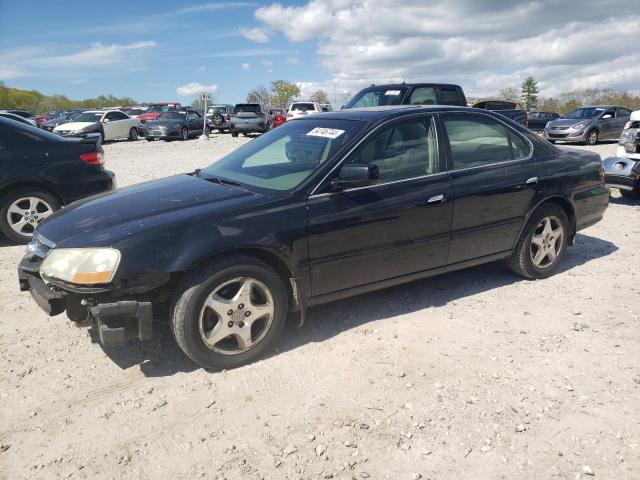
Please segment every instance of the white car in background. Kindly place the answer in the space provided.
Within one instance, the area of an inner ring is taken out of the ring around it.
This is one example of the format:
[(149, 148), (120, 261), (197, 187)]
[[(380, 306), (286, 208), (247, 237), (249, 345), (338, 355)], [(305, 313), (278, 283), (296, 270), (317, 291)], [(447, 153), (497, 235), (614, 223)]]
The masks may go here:
[(131, 117), (119, 110), (90, 110), (82, 113), (74, 117), (72, 122), (63, 124), (55, 127), (53, 131), (63, 136), (69, 136), (73, 137), (82, 136), (91, 133), (100, 133), (103, 142), (118, 139), (127, 139), (133, 141), (138, 140), (138, 134), (139, 120)]
[(310, 114), (320, 113), (323, 112), (323, 108), (319, 103), (307, 101), (293, 102), (288, 110), (287, 116), (287, 120), (291, 120), (309, 115)]

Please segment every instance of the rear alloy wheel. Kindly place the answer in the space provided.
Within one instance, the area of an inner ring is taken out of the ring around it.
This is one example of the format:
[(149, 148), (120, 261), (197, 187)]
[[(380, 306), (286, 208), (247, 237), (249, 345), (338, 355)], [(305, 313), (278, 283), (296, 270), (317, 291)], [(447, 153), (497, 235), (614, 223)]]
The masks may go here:
[(565, 211), (556, 204), (549, 203), (543, 205), (536, 210), (527, 223), (512, 255), (507, 260), (508, 267), (514, 272), (527, 278), (537, 279), (549, 277), (557, 268), (565, 254), (569, 236), (569, 222)]
[(138, 132), (136, 128), (131, 128), (129, 134), (128, 140), (131, 141), (137, 141), (138, 139)]
[(0, 231), (8, 238), (19, 243), (28, 243), (32, 237), (36, 227), (43, 220), (47, 218), (60, 208), (60, 205), (56, 198), (44, 191), (36, 189), (29, 188), (18, 190), (6, 196), (2, 201), (2, 206), (0, 209)]
[(237, 256), (218, 261), (191, 275), (182, 287), (172, 308), (172, 327), (177, 342), (186, 355), (203, 367), (217, 369), (234, 368), (261, 358), (277, 337), (285, 322), (287, 310), (286, 291), (278, 274), (266, 264), (252, 257)]
[(594, 129), (587, 134), (586, 142), (585, 143), (592, 146), (597, 144), (598, 142), (598, 131)]
[(181, 140), (184, 141), (188, 140), (189, 137), (188, 130), (186, 127), (183, 127), (181, 131)]

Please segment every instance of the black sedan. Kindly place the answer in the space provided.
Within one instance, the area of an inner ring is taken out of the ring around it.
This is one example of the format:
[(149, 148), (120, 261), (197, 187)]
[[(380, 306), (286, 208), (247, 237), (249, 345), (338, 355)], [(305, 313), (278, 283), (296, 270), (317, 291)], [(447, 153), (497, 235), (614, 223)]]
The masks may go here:
[(528, 128), (534, 131), (538, 132), (542, 132), (546, 126), (547, 123), (561, 117), (558, 113), (552, 112), (530, 112), (528, 115)]
[(68, 139), (16, 121), (0, 118), (0, 232), (13, 241), (23, 243), (29, 242), (38, 223), (51, 215), (62, 206), (84, 197), (112, 189), (114, 181), (114, 175), (103, 168), (103, 152), (98, 135), (83, 139)]
[[(147, 121), (141, 128), (141, 133), (148, 141), (152, 141), (156, 139), (169, 140), (181, 140), (185, 141), (194, 136), (202, 135), (203, 131), (204, 121), (203, 116), (198, 112), (194, 110), (186, 110), (188, 111), (169, 112), (165, 112), (159, 115), (156, 119)], [(210, 124), (208, 120), (203, 132), (208, 136), (210, 132)]]
[(230, 368), (261, 358), (277, 338), (289, 311), (299, 311), (302, 322), (308, 306), (501, 259), (517, 274), (537, 280), (555, 272), (578, 231), (600, 221), (608, 204), (609, 190), (604, 186), (601, 159), (596, 153), (560, 150), (525, 128), (497, 114), (463, 107), (427, 107), (397, 106), (318, 114), (289, 122), (248, 143), (204, 169), (122, 189), (97, 199), (77, 203), (40, 225), (19, 270), (20, 288), (29, 291), (50, 316), (66, 311), (70, 319), (82, 324), (94, 322), (103, 344), (122, 344), (129, 338), (150, 339), (153, 318), (169, 318), (177, 343), (194, 362), (210, 368)]

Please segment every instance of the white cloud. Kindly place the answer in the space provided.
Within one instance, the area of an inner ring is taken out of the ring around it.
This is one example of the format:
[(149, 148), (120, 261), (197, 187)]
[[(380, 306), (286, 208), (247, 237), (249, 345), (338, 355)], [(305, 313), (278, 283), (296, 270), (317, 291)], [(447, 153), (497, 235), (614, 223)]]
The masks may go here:
[(626, 0), (606, 0), (582, 4), (585, 8), (576, 9), (574, 2), (555, 0), (522, 1), (511, 3), (507, 8), (502, 0), (475, 1), (471, 0), (404, 0), (401, 7), (394, 0), (311, 0), (300, 6), (287, 6), (277, 3), (256, 9), (254, 16), (272, 31), (279, 31), (293, 42), (315, 41), (320, 62), (340, 90), (355, 91), (369, 84), (396, 81), (443, 81), (461, 84), (470, 96), (496, 94), (501, 88), (520, 85), (526, 76), (533, 75), (539, 80), (542, 94), (551, 96), (570, 89), (605, 87), (625, 89), (640, 87), (640, 53), (635, 47), (640, 29), (640, 14), (628, 11)]
[(267, 43), (270, 39), (268, 34), (264, 28), (246, 28), (242, 27), (238, 30), (242, 36), (247, 39), (257, 43)]
[(176, 92), (178, 96), (187, 97), (197, 95), (203, 93), (215, 93), (218, 89), (217, 84), (205, 85), (195, 82), (193, 82), (183, 86), (177, 87)]
[(299, 65), (301, 62), (299, 58), (295, 56), (291, 56), (293, 57), (288, 57), (286, 60), (287, 63), (291, 65)]
[(262, 65), (267, 66), (272, 66), (273, 64), (274, 63), (270, 60), (265, 60), (267, 59), (263, 60), (262, 61)]
[(99, 42), (92, 44), (87, 48), (81, 51), (65, 55), (55, 56), (33, 60), (32, 63), (39, 65), (46, 66), (66, 67), (67, 66), (100, 66), (117, 64), (122, 62), (137, 51), (146, 50), (157, 45), (154, 41), (144, 41), (126, 45), (115, 44), (109, 45), (104, 45)]
[(241, 64), (242, 69), (246, 71), (249, 71), (251, 67), (251, 64), (246, 62), (245, 62)]
[(287, 53), (286, 51), (277, 49), (265, 48), (251, 48), (249, 49), (229, 50), (209, 55), (209, 57), (214, 58), (237, 57), (249, 57), (271, 55), (283, 55)]

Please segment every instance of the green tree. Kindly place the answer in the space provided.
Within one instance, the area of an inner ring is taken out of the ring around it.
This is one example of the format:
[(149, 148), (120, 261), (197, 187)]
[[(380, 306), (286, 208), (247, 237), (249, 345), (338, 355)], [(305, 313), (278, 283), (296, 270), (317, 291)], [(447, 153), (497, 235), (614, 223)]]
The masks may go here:
[[(191, 103), (191, 107), (195, 110), (203, 112), (205, 108), (205, 103), (201, 96), (197, 96)], [(207, 100), (207, 108), (214, 103), (215, 99), (214, 95), (210, 95), (210, 100)]]
[(247, 103), (256, 103), (267, 106), (270, 105), (271, 98), (271, 94), (268, 89), (264, 85), (260, 85), (249, 92), (246, 99)]
[(311, 94), (310, 99), (312, 101), (321, 104), (326, 104), (330, 103), (329, 98), (327, 92), (324, 91), (320, 89), (315, 91), (315, 92)]
[(537, 82), (534, 77), (530, 76), (523, 82), (521, 91), (522, 91), (521, 97), (527, 111), (531, 111), (537, 107), (538, 98), (537, 94), (539, 93)]
[(271, 106), (275, 108), (287, 108), (294, 99), (300, 95), (300, 88), (293, 83), (283, 80), (272, 81)]

